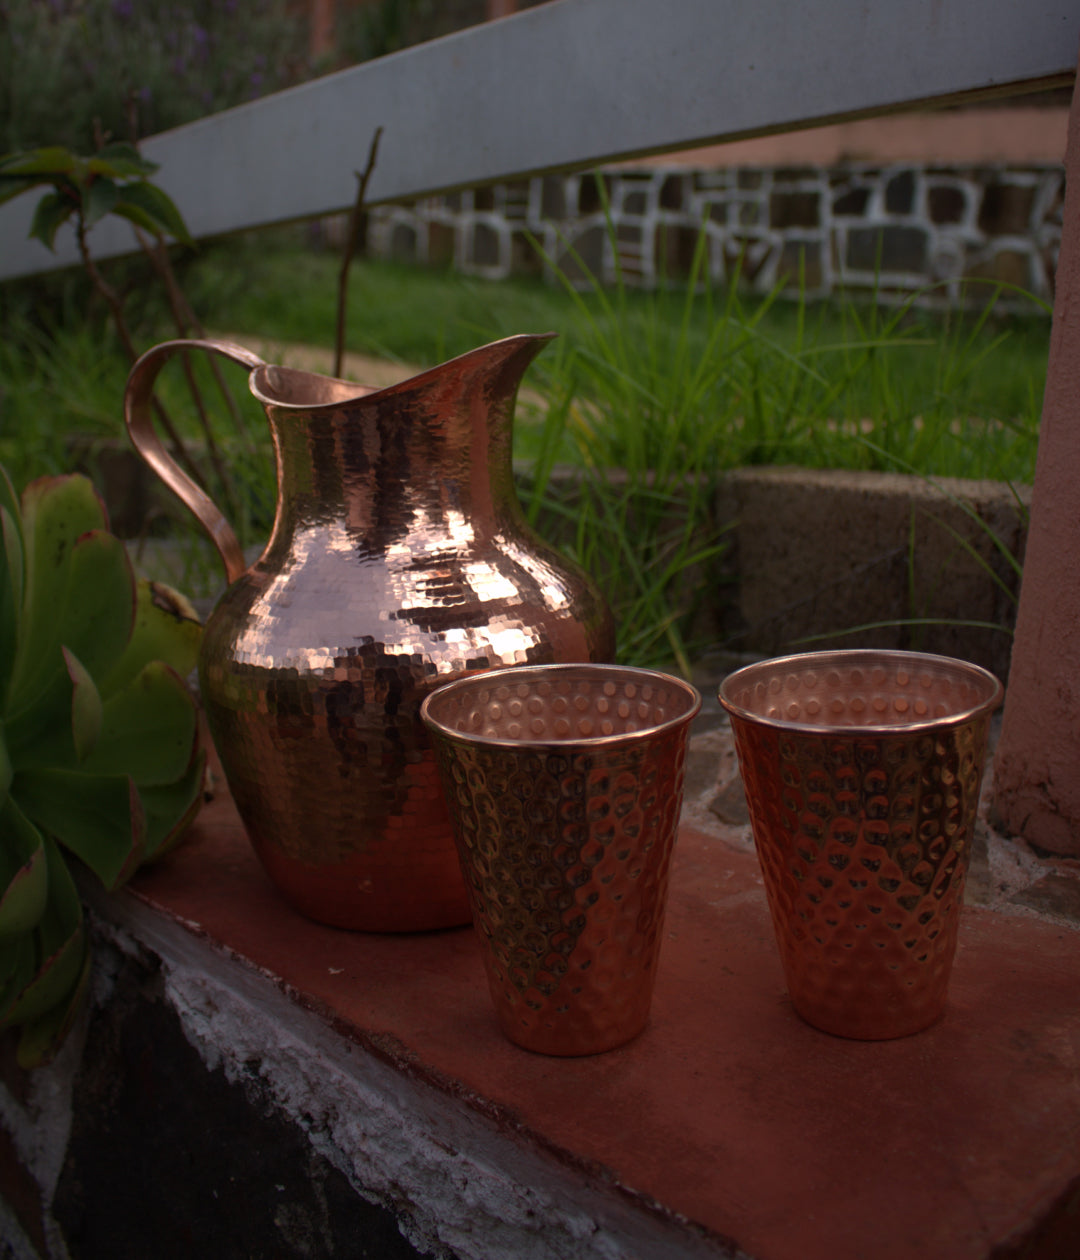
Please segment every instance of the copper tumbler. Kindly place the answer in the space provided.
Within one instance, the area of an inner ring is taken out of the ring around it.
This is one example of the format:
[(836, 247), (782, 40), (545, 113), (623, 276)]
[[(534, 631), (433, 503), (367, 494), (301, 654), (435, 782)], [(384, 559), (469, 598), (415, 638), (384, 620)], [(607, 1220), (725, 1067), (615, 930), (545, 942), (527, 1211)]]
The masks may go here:
[(719, 699), (730, 715), (757, 848), (791, 1002), (804, 1020), (824, 1031), (851, 1038), (884, 1039), (910, 1035), (932, 1024), (943, 1012), (953, 958), (992, 713), (1004, 693), (998, 679), (980, 667), (949, 658), (904, 651), (849, 650), (807, 654), (765, 661), (733, 672), (720, 687)]
[(687, 733), (702, 701), (692, 686), (658, 672), (612, 665), (529, 665), (451, 682), (428, 695), (421, 708), (438, 760), (474, 921), (482, 946), (490, 990), (504, 1033), (521, 1047), (552, 1055), (587, 1055), (613, 1048), (634, 1038), (647, 1023), (661, 940), (671, 858), (680, 812)]

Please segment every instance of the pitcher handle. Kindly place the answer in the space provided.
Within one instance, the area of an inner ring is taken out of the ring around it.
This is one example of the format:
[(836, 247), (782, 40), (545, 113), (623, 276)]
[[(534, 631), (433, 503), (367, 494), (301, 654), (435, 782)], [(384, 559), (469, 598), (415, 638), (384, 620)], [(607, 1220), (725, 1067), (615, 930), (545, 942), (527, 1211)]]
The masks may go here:
[(230, 342), (212, 340), (176, 339), (161, 343), (143, 354), (132, 367), (125, 390), (124, 403), (125, 422), (133, 444), (143, 459), (196, 517), (209, 534), (223, 560), (228, 582), (233, 583), (247, 568), (238, 538), (223, 514), (209, 497), (175, 461), (166, 450), (153, 425), (150, 408), (154, 383), (162, 367), (178, 351), (200, 349), (221, 355), (252, 370), (265, 365), (264, 361), (246, 348)]

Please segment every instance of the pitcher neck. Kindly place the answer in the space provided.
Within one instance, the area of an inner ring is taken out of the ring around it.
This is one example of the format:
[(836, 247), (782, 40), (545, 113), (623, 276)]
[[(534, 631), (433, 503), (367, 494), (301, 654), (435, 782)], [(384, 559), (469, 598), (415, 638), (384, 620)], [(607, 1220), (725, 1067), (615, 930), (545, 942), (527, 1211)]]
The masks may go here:
[(315, 387), (280, 368), (253, 374), (252, 389), (266, 405), (277, 453), (281, 514), (296, 521), (343, 516), (351, 529), (379, 534), (375, 545), (384, 546), (387, 534), (448, 520), (493, 521), (505, 513), (517, 511), (512, 468), (512, 418), (518, 388), (523, 372), (549, 336), (520, 336), (493, 343), (383, 390), (371, 391), (322, 378), (313, 379), (334, 396), (314, 406), (301, 406), (302, 389)]

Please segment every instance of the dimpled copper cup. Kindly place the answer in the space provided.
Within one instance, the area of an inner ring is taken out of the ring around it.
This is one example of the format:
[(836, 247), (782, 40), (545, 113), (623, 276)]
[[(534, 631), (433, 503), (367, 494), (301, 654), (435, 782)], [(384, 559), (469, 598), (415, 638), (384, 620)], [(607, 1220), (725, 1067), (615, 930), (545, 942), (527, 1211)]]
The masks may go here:
[(585, 1055), (611, 1049), (635, 1037), (647, 1023), (660, 946), (670, 862), (680, 811), (687, 732), (702, 702), (694, 687), (664, 674), (628, 667), (583, 664), (513, 668), (447, 684), (427, 697), (420, 710), (435, 747), (495, 1008), (506, 1036), (527, 1049), (555, 1055)]
[(969, 663), (915, 652), (850, 650), (792, 656), (753, 664), (730, 675), (721, 686), (718, 698), (730, 714), (759, 857), (791, 1001), (802, 1018), (824, 1031), (853, 1038), (884, 1039), (916, 1033), (942, 1014), (953, 958), (992, 712), (1002, 700), (1003, 688), (994, 675)]

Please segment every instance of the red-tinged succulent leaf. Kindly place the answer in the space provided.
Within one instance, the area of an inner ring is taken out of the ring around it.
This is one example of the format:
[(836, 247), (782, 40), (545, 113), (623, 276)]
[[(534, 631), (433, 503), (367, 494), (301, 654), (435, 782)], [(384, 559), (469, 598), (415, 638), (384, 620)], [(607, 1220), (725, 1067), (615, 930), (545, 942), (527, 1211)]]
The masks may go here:
[(16, 1056), (18, 1066), (26, 1072), (44, 1066), (53, 1060), (69, 1034), (88, 994), (91, 971), (91, 955), (88, 947), (85, 952), (82, 969), (73, 987), (65, 997), (38, 1019), (29, 1021), (21, 1027)]
[(106, 530), (108, 524), (104, 506), (89, 480), (81, 475), (42, 478), (28, 485), (21, 496), (25, 565), (23, 613), (18, 644), (9, 687), (7, 711), (11, 716), (35, 701), (62, 669), (59, 614), (65, 604), (73, 549), (81, 536), (96, 530)]
[(58, 639), (76, 655), (99, 685), (124, 656), (135, 624), (136, 582), (126, 549), (121, 541), (105, 530), (94, 530), (81, 536), (72, 547), (68, 580), (62, 603), (56, 610)]
[(21, 514), (21, 507), (20, 502), (6, 469), (0, 464), (0, 507), (6, 508), (17, 520)]
[(194, 754), (197, 734), (197, 711), (194, 701), (183, 680), (163, 662), (155, 661), (147, 665), (129, 685), (109, 698), (104, 705), (102, 726), (97, 746), (82, 767), (85, 773), (105, 775), (129, 774), (139, 787), (171, 784), (185, 775)]
[(0, 1019), (11, 1008), (28, 985), (32, 982), (36, 972), (36, 952), (33, 932), (23, 934), (0, 946)]
[(186, 678), (196, 666), (201, 639), (202, 628), (195, 611), (187, 600), (166, 585), (141, 579), (137, 585), (134, 628), (121, 660), (107, 678), (99, 681), (100, 690), (105, 698), (129, 684), (149, 662), (157, 660), (169, 665), (182, 677)]
[(29, 234), (31, 239), (39, 239), (50, 251), (54, 250), (56, 234), (61, 226), (69, 219), (76, 208), (75, 202), (61, 193), (53, 192), (43, 195), (35, 209)]
[(87, 955), (87, 942), (84, 928), (81, 922), (67, 937), (55, 942), (51, 934), (47, 939), (40, 929), (34, 933), (36, 947), (40, 961), (33, 977), (0, 1018), (0, 1028), (15, 1026), (42, 1017), (57, 1004), (64, 1001), (78, 980)]
[(0, 938), (8, 939), (30, 931), (36, 927), (44, 913), (49, 891), (49, 876), (45, 844), (39, 831), (22, 813), (9, 796), (0, 809), (0, 885), (4, 890), (0, 898)]
[(44, 692), (39, 693), (35, 702), (7, 720), (4, 731), (9, 756), (15, 776), (24, 770), (59, 766), (76, 769), (78, 765), (72, 724), (74, 684), (65, 664), (62, 652), (57, 651), (60, 667)]
[(71, 728), (75, 760), (84, 763), (94, 750), (103, 726), (103, 707), (100, 695), (89, 673), (74, 654), (65, 645), (62, 652), (72, 684)]
[(185, 775), (175, 783), (157, 787), (140, 788), (139, 792), (147, 821), (147, 861), (157, 860), (176, 846), (198, 814), (203, 804), (207, 758), (205, 750), (200, 750)]
[(35, 969), (32, 979), (5, 1009), (0, 1019), (0, 1027), (16, 1025), (40, 1018), (55, 1006), (65, 1000), (77, 982), (85, 962), (87, 943), (80, 900), (69, 872), (55, 844), (49, 841), (46, 846), (50, 893), (42, 919), (33, 934)]
[(23, 596), (23, 559), (22, 542), (16, 519), (6, 507), (0, 504), (0, 708), (3, 704), (18, 643), (19, 621)]
[(111, 890), (123, 884), (137, 868), (145, 853), (146, 818), (133, 781), (124, 774), (107, 778), (66, 769), (36, 769), (17, 772), (12, 785), (12, 794), (28, 817), (44, 832), (53, 837), (94, 871), (105, 887)]

